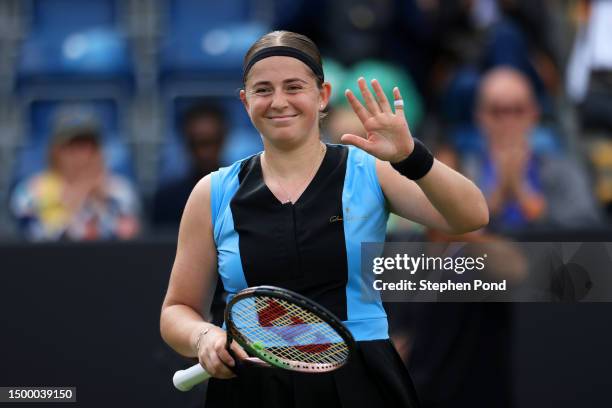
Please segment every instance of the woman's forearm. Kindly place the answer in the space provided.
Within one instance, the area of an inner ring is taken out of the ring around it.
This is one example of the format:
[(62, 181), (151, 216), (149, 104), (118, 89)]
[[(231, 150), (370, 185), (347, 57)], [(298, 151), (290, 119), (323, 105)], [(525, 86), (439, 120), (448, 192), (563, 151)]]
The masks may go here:
[(484, 227), (488, 224), (489, 213), (486, 201), (481, 191), (467, 178), (440, 162), (436, 160), (430, 171), (422, 178), (416, 181), (433, 205), (440, 213), (455, 233), (464, 233)]
[(197, 357), (196, 343), (198, 334), (208, 326), (213, 325), (203, 320), (202, 316), (187, 305), (176, 304), (164, 307), (161, 314), (160, 325), (161, 336), (167, 344), (180, 354), (186, 357)]

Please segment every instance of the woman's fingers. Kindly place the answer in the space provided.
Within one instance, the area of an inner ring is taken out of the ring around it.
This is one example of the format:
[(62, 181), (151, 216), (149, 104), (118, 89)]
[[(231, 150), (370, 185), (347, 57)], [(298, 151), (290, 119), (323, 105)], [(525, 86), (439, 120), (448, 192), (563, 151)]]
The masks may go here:
[(346, 96), (352, 108), (362, 123), (364, 123), (370, 118), (370, 114), (367, 110), (356, 97), (351, 90), (347, 89), (345, 92), (345, 96)]
[(232, 342), (231, 347), (230, 347), (235, 357), (241, 360), (247, 358), (249, 358), (249, 356), (246, 352), (238, 343), (234, 342)]
[[(364, 78), (360, 77), (358, 80), (358, 85), (366, 105), (365, 108), (351, 90), (347, 89), (345, 94), (351, 106), (363, 124), (371, 117), (381, 113), (392, 114), (393, 112), (391, 105), (385, 94), (383, 89), (378, 80), (374, 79), (371, 82), (376, 96), (376, 100), (370, 91)], [(395, 112), (404, 109), (404, 104), (399, 90), (396, 86), (393, 90)]]
[(221, 360), (218, 355), (217, 351), (213, 349), (207, 355), (207, 357), (204, 362), (206, 371), (210, 373), (213, 377), (218, 378), (231, 378), (235, 376), (235, 375)]
[(394, 101), (394, 105), (396, 112), (400, 111), (403, 112), (404, 106), (404, 102), (402, 98), (398, 87), (393, 88)]
[(369, 153), (371, 153), (372, 142), (362, 137), (352, 134), (345, 134), (341, 136), (341, 141), (343, 144), (352, 145), (357, 147)]
[(230, 368), (236, 365), (234, 359), (226, 349), (226, 345), (227, 335), (221, 328), (213, 328), (208, 334), (204, 336), (200, 345), (201, 352), (199, 356), (199, 360), (204, 369), (214, 377), (219, 378), (231, 378), (236, 376)]
[(407, 156), (412, 152), (414, 144), (404, 114), (404, 103), (398, 87), (393, 88), (393, 104), (395, 108), (395, 115), (380, 83), (376, 80), (372, 80), (372, 86), (379, 101), (376, 101), (366, 85), (365, 81), (362, 76), (358, 81), (367, 109), (360, 103), (352, 92), (346, 91), (347, 98), (367, 131), (368, 137), (364, 138), (353, 134), (344, 134), (341, 138), (342, 143), (355, 146), (371, 154), (381, 160), (388, 161)]
[(375, 115), (382, 112), (380, 107), (370, 91), (367, 85), (366, 81), (362, 76), (358, 80), (358, 85), (362, 94), (368, 110), (371, 114)]
[(229, 367), (233, 367), (235, 366), (235, 362), (231, 355), (230, 354), (226, 349), (224, 346), (217, 351), (217, 355), (222, 362), (227, 366)]
[(387, 113), (392, 113), (390, 105), (388, 100), (379, 82), (375, 79), (374, 78), (371, 82), (374, 90), (378, 99), (378, 102), (382, 112)]

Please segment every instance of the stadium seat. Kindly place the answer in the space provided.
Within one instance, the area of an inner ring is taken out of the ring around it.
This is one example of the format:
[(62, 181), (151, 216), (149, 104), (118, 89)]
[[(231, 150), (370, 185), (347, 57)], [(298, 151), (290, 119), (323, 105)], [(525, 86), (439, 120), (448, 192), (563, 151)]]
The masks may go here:
[(255, 2), (247, 0), (225, 0), (220, 2), (211, 0), (168, 0), (167, 7), (166, 32), (161, 47), (160, 60), (160, 68), (162, 75), (172, 75), (196, 77), (208, 77), (212, 75), (239, 78), (244, 54), (255, 40), (269, 30), (267, 26), (250, 18), (254, 12)]
[(30, 28), (22, 47), (17, 69), (19, 84), (65, 78), (71, 81), (82, 78), (91, 79), (104, 79), (129, 76), (131, 71), (127, 42), (117, 25), (117, 2), (113, 0), (31, 0), (29, 10), (31, 17)]

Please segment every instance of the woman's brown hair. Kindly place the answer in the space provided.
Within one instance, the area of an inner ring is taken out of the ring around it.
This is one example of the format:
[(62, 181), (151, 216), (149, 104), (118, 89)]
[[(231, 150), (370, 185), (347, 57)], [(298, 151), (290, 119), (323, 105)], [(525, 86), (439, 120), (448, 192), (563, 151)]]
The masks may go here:
[[(314, 42), (304, 35), (288, 31), (274, 31), (264, 35), (255, 42), (248, 50), (244, 58), (243, 65), (243, 69), (246, 69), (247, 65), (254, 54), (263, 49), (276, 46), (284, 46), (293, 48), (302, 51), (314, 60), (317, 64), (322, 65), (322, 60), (318, 48)], [(315, 75), (318, 87), (322, 89), (323, 81)]]

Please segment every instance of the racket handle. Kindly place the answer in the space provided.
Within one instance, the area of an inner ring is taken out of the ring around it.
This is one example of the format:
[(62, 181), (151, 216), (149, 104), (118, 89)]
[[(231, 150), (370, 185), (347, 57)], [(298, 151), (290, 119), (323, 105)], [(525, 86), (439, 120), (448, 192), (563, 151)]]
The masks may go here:
[(173, 377), (173, 383), (176, 388), (181, 391), (187, 391), (191, 390), (194, 386), (209, 379), (212, 376), (207, 372), (206, 372), (200, 364), (196, 364), (189, 368), (184, 370), (180, 370), (175, 373)]

